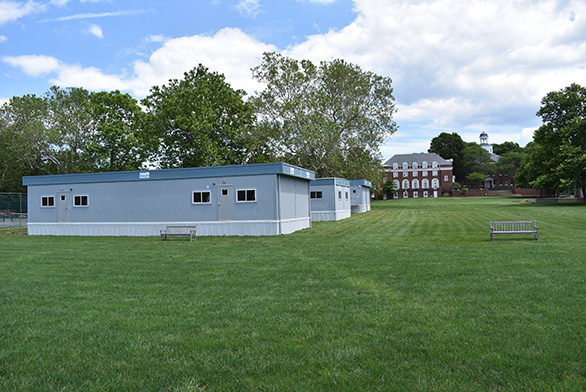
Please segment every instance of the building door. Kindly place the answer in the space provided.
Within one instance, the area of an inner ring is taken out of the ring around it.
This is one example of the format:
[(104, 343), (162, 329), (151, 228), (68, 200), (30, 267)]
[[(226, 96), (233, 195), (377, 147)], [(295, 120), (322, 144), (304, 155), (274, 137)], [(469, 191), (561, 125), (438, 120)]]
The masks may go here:
[(437, 190), (434, 190), (433, 193), (433, 197), (436, 198), (438, 197), (438, 193)]
[(231, 185), (222, 185), (218, 187), (218, 220), (220, 221), (233, 220), (233, 210), (234, 202), (235, 198), (233, 194), (233, 189)]
[(57, 200), (58, 222), (69, 222), (69, 192), (59, 192), (57, 195)]

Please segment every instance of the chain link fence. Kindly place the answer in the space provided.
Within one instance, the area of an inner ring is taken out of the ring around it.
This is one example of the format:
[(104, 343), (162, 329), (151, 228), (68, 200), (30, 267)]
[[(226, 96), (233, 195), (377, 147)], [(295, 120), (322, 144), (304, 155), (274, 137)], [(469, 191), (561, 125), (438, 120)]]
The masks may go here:
[(27, 193), (0, 193), (0, 228), (9, 227), (26, 226), (27, 222)]

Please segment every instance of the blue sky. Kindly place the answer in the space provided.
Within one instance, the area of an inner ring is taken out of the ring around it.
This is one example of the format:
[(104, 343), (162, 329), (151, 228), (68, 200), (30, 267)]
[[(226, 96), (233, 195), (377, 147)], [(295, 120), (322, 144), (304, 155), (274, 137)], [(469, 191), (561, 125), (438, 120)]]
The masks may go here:
[(432, 138), (443, 132), (457, 132), (467, 141), (478, 141), (479, 132), (486, 131), (494, 144), (512, 140), (524, 146), (541, 122), (535, 115), (544, 94), (575, 83), (586, 85), (586, 3), (582, 0), (385, 0), (200, 0), (196, 1), (108, 0), (0, 0), (0, 102), (25, 94), (44, 94), (51, 85), (84, 87), (90, 90), (120, 90), (140, 99), (155, 85), (162, 85), (201, 63), (212, 70), (224, 74), (233, 87), (245, 89), (251, 94), (262, 88), (252, 79), (250, 69), (259, 64), (263, 51), (277, 51), (292, 57), (316, 62), (341, 58), (381, 75), (392, 78), (398, 110), (395, 117), (400, 129), (381, 149), (384, 160), (395, 154), (426, 151)]

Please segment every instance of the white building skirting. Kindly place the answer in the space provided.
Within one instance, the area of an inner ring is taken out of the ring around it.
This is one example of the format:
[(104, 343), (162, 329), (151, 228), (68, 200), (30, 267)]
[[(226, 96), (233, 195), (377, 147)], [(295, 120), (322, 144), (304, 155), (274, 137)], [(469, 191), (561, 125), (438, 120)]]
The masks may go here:
[(275, 220), (253, 221), (231, 221), (209, 222), (95, 222), (73, 223), (28, 223), (28, 235), (83, 236), (159, 236), (161, 230), (168, 226), (174, 225), (181, 226), (197, 226), (197, 236), (267, 236), (291, 233), (298, 230), (311, 227), (311, 222), (309, 218), (299, 218), (280, 221)]
[(340, 210), (338, 211), (311, 211), (311, 221), (335, 221), (351, 217), (351, 210)]

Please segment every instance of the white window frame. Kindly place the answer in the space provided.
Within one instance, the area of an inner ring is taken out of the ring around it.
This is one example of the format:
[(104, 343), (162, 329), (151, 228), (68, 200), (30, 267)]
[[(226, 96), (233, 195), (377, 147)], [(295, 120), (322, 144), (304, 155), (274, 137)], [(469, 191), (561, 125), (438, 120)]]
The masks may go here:
[[(192, 191), (192, 204), (196, 205), (207, 204), (211, 204), (211, 192), (208, 190), (195, 190), (197, 191)], [(196, 192), (200, 194), (200, 200), (202, 201), (196, 202), (195, 200), (195, 196)], [(204, 199), (203, 194), (205, 193), (209, 194), (208, 195), (208, 201), (203, 201)], [(225, 188), (221, 190), (223, 191), (224, 189), (228, 190)]]
[(393, 172), (393, 177), (398, 177), (398, 172)]
[(428, 165), (427, 161), (423, 161), (422, 164), (422, 168), (427, 168), (428, 166)]
[(394, 163), (393, 165), (393, 169), (396, 170), (400, 169), (399, 168), (399, 167), (398, 163)]
[[(55, 196), (51, 195), (47, 195), (45, 196), (41, 196), (41, 208), (55, 208), (56, 204), (55, 203)], [(47, 205), (43, 205), (43, 200), (44, 198), (47, 202)], [(49, 205), (49, 200), (52, 200), (52, 205)]]
[(448, 175), (444, 175), (444, 181), (447, 182), (449, 178)]
[(408, 172), (404, 171), (403, 173), (403, 177), (408, 177)]
[(403, 162), (402, 167), (404, 169), (408, 169), (408, 164), (407, 162)]
[(338, 191), (338, 200), (342, 200), (342, 191)]
[(437, 161), (433, 161), (432, 164), (432, 168), (437, 168), (438, 166), (438, 165)]
[[(73, 207), (80, 208), (85, 208), (89, 207), (89, 195), (85, 194), (81, 194), (79, 195), (74, 195), (73, 198)], [(85, 205), (83, 202), (83, 198), (85, 198)], [(78, 202), (79, 199), (79, 204)]]
[[(409, 181), (407, 180), (403, 180), (402, 185), (402, 189), (409, 189)], [(405, 184), (407, 184), (406, 188), (405, 185)]]
[[(257, 203), (256, 190), (255, 188), (249, 188), (247, 189), (237, 189), (236, 194), (236, 202), (239, 203)], [(254, 192), (254, 200), (248, 200), (249, 192), (252, 192), (250, 191)], [(246, 192), (244, 193), (245, 197), (245, 200), (239, 200), (239, 193), (242, 192)]]
[(349, 200), (349, 193), (347, 190), (345, 193), (345, 200)]
[(419, 180), (415, 179), (412, 180), (412, 186), (411, 184), (412, 189), (419, 189)]
[(438, 175), (438, 171), (436, 170), (434, 170), (432, 174), (433, 177), (437, 177)]
[(429, 180), (427, 179), (423, 179), (421, 183), (421, 187), (424, 189), (425, 189), (429, 188)]
[(418, 191), (414, 191), (413, 194), (413, 198), (418, 198)]

